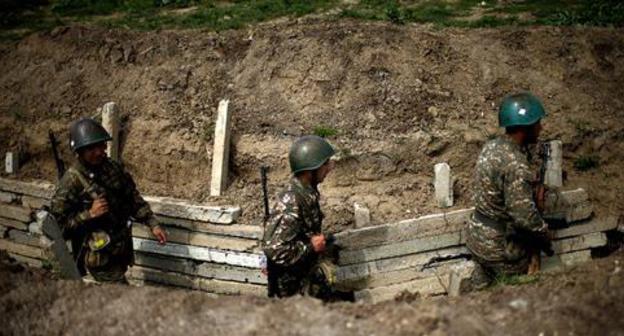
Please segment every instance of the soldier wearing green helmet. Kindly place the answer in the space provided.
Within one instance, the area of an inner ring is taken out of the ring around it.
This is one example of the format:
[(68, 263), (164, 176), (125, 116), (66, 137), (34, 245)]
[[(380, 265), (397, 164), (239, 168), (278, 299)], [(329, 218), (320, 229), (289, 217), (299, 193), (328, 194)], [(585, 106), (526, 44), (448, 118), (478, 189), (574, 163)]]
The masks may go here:
[(58, 185), (50, 208), (65, 236), (72, 241), (72, 249), (78, 268), (84, 274), (88, 270), (95, 280), (103, 282), (126, 282), (125, 273), (133, 258), (130, 219), (144, 223), (150, 227), (155, 237), (164, 244), (166, 240), (166, 235), (159, 225), (148, 204), (140, 195), (132, 178), (120, 164), (108, 158), (106, 152), (106, 142), (111, 140), (110, 134), (96, 121), (89, 118), (82, 118), (70, 125), (70, 147), (76, 155), (76, 161), (64, 174)]
[(536, 143), (542, 129), (541, 120), (546, 116), (546, 112), (540, 100), (527, 91), (506, 96), (501, 103), (498, 116), (500, 126), (505, 128), (505, 134), (485, 144), (478, 158), (475, 171), (474, 192), (475, 210), (467, 226), (467, 246), (476, 260), (481, 264), (488, 275), (492, 276), (520, 274), (537, 271), (529, 268), (532, 251), (538, 246), (550, 246), (548, 227), (541, 216), (537, 204), (543, 199), (543, 190), (535, 196), (534, 190), (535, 174), (530, 170), (527, 146)]
[(266, 256), (269, 281), (269, 296), (286, 297), (298, 294), (311, 296), (326, 300), (332, 299), (336, 292), (331, 288), (334, 265), (323, 256), (327, 248), (327, 238), (322, 232), (323, 213), (320, 208), (318, 186), (334, 168), (334, 163), (331, 159), (335, 152), (332, 146), (323, 138), (316, 136), (304, 136), (297, 139), (291, 147), (289, 154), (290, 169), (293, 175), (286, 189), (279, 193), (263, 238), (264, 251)]

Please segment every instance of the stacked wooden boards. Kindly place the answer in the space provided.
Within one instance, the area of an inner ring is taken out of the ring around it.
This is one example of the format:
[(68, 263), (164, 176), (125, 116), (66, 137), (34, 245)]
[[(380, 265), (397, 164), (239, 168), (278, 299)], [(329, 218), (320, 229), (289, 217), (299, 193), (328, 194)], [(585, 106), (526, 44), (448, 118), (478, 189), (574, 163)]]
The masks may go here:
[[(464, 228), (474, 209), (463, 209), (394, 223), (346, 231), (337, 235), (338, 243), (345, 249), (340, 252), (340, 264), (337, 277), (342, 287), (355, 289), (357, 300), (375, 302), (391, 299), (404, 292), (417, 292), (423, 295), (434, 295), (447, 294), (453, 270), (465, 263), (470, 253), (465, 246), (465, 237)], [(561, 214), (572, 224), (569, 228), (556, 231), (553, 246), (556, 253), (555, 257), (544, 260), (544, 265), (551, 269), (556, 266), (560, 267), (590, 259), (591, 255), (590, 249), (605, 245), (607, 240), (604, 232), (615, 229), (619, 223), (617, 217), (591, 219), (593, 209), (585, 191), (581, 189), (564, 192), (557, 198), (551, 196), (547, 203), (547, 212)]]
[[(245, 294), (264, 295), (266, 291), (266, 277), (261, 274), (260, 268), (261, 254), (257, 246), (263, 230), (258, 226), (235, 224), (242, 209), (235, 207), (223, 207), (207, 206), (175, 199), (147, 196), (145, 198), (167, 231), (169, 240), (166, 245), (160, 245), (154, 240), (149, 229), (141, 223), (133, 223), (133, 240), (135, 252), (135, 266), (130, 269), (128, 276), (130, 280), (161, 283), (225, 294)], [(39, 267), (43, 266), (50, 255), (45, 252), (46, 240), (41, 237), (41, 224), (37, 214), (38, 209), (49, 203), (54, 191), (54, 185), (43, 182), (26, 183), (8, 179), (0, 179), (0, 250), (5, 250), (15, 259)]]

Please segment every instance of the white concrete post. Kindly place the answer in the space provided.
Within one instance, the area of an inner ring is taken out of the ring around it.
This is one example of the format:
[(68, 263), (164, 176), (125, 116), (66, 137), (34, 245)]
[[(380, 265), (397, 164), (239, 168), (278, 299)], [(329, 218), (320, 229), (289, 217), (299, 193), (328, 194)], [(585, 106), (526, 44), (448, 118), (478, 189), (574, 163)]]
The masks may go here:
[(16, 174), (19, 168), (19, 153), (15, 152), (7, 152), (5, 158), (5, 172), (9, 174)]
[(230, 139), (230, 113), (228, 109), (229, 104), (229, 100), (221, 100), (219, 103), (217, 120), (215, 124), (215, 132), (212, 162), (211, 188), (210, 193), (211, 196), (221, 196), (227, 186), (228, 172)]
[(354, 207), (355, 227), (358, 228), (366, 227), (370, 226), (371, 219), (370, 216), (370, 210), (364, 206), (358, 203), (354, 203)]
[(550, 154), (549, 159), (546, 163), (546, 170), (544, 178), (544, 184), (549, 187), (558, 188), (562, 187), (562, 140), (554, 140), (550, 142)]
[(453, 180), (451, 175), (450, 166), (446, 163), (439, 163), (434, 166), (434, 170), (435, 176), (434, 180), (435, 194), (435, 198), (437, 203), (439, 207), (444, 208), (453, 206)]
[(107, 145), (107, 151), (110, 158), (115, 161), (120, 161), (119, 152), (119, 138), (120, 124), (119, 109), (115, 102), (110, 102), (105, 104), (102, 110), (102, 124), (112, 138), (112, 141), (109, 141)]

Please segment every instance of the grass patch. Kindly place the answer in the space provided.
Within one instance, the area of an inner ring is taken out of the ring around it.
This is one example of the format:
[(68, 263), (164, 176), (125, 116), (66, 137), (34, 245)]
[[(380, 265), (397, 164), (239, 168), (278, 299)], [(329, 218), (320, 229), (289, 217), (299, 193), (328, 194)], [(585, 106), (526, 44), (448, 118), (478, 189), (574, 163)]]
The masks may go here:
[(596, 155), (581, 155), (574, 160), (574, 168), (579, 171), (586, 171), (597, 168), (600, 164), (600, 160), (598, 156)]
[(314, 128), (313, 133), (313, 134), (324, 138), (336, 136), (339, 133), (338, 130), (330, 127), (322, 126), (318, 126)]
[(389, 0), (362, 0), (355, 4), (347, 4), (339, 0), (235, 0), (225, 1), (201, 0), (0, 0), (0, 39), (14, 40), (35, 31), (48, 30), (58, 26), (76, 22), (97, 24), (110, 28), (127, 28), (141, 30), (174, 29), (193, 29), (198, 28), (218, 31), (239, 28), (282, 17), (296, 17), (338, 9), (338, 14), (328, 14), (328, 19), (343, 18), (384, 21), (400, 25), (412, 23), (430, 23), (437, 27), (458, 27), (469, 28), (534, 25), (553, 25), (624, 26), (624, 2), (617, 0), (554, 0), (550, 1), (534, 0), (501, 3), (493, 0), (482, 1), (478, 0), (423, 0), (419, 1)]
[(500, 275), (495, 278), (492, 284), (492, 287), (505, 286), (513, 286), (524, 285), (528, 284), (535, 283), (539, 280), (539, 275), (515, 275), (511, 276), (507, 275)]

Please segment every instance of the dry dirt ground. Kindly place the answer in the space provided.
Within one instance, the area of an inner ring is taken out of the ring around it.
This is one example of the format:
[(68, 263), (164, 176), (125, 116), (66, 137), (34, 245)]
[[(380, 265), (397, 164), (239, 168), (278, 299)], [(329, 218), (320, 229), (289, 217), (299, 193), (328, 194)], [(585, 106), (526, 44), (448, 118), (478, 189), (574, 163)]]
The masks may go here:
[(249, 297), (215, 297), (205, 293), (164, 287), (133, 287), (117, 285), (98, 285), (52, 279), (48, 273), (38, 269), (24, 269), (3, 259), (0, 266), (0, 335), (228, 335), (478, 335), (624, 335), (624, 250), (607, 257), (595, 260), (565, 273), (544, 275), (535, 283), (518, 286), (501, 286), (455, 298), (419, 298), (410, 294), (399, 300), (372, 305), (344, 303), (325, 304), (310, 298), (296, 297), (283, 300)]
[[(255, 223), (262, 216), (258, 167), (264, 163), (271, 165), (270, 186), (272, 194), (288, 179), (287, 149), (295, 137), (321, 127), (336, 129), (338, 134), (329, 138), (343, 154), (336, 171), (321, 188), (328, 229), (336, 231), (353, 226), (352, 202), (359, 201), (371, 207), (374, 224), (435, 212), (432, 183), (434, 163), (449, 161), (457, 178), (455, 188), (457, 207), (470, 206), (472, 170), (481, 145), (496, 132), (496, 106), (507, 92), (530, 89), (542, 98), (550, 114), (545, 123), (545, 137), (563, 139), (567, 188), (586, 187), (599, 213), (622, 213), (624, 201), (618, 194), (623, 187), (624, 115), (624, 29), (542, 27), (462, 30), (346, 21), (328, 22), (315, 18), (264, 24), (247, 30), (216, 33), (201, 31), (132, 32), (75, 26), (29, 36), (21, 41), (0, 46), (0, 152), (21, 149), (25, 154), (20, 179), (41, 178), (54, 181), (56, 172), (47, 142), (47, 129), (55, 130), (63, 142), (63, 157), (72, 158), (67, 147), (67, 125), (77, 117), (97, 114), (97, 108), (109, 101), (118, 102), (124, 115), (123, 160), (145, 194), (190, 198), (204, 202), (242, 205), (244, 223)], [(228, 97), (233, 115), (233, 154), (230, 185), (223, 199), (208, 198), (213, 127), (219, 100)], [(592, 156), (600, 162), (598, 168), (582, 171), (575, 170), (572, 163)]]

